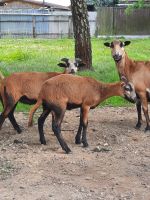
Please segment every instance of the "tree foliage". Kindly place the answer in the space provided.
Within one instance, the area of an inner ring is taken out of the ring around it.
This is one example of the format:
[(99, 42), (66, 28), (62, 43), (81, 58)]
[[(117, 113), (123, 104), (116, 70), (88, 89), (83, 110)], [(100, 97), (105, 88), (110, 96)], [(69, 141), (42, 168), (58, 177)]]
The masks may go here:
[[(97, 7), (108, 6), (106, 7), (112, 6), (116, 6), (114, 5), (118, 4), (119, 0), (95, 0), (91, 1), (92, 3), (93, 1), (93, 4)], [(90, 1), (86, 0), (88, 1), (86, 2), (90, 2)]]
[[(132, 13), (134, 9), (137, 9), (146, 7), (150, 7), (150, 4), (146, 4), (144, 0), (137, 0), (136, 2), (131, 5), (130, 5), (127, 7), (125, 12), (127, 13), (125, 14), (129, 14)], [(128, 1), (127, 0), (127, 2), (128, 2)]]

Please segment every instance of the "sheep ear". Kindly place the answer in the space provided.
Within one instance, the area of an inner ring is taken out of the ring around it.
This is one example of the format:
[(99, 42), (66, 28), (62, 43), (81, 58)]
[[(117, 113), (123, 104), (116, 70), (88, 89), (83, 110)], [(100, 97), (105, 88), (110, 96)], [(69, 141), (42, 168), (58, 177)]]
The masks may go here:
[(125, 76), (121, 76), (121, 81), (126, 84), (128, 84), (128, 81), (126, 77)]
[(75, 59), (77, 66), (78, 67), (82, 67), (86, 65), (83, 61), (82, 63), (82, 59), (78, 58), (75, 58)]
[(68, 63), (69, 59), (67, 58), (62, 58), (61, 61)]
[(86, 65), (86, 63), (82, 62), (78, 64), (78, 67), (82, 67)]
[(64, 63), (58, 63), (57, 65), (60, 67), (67, 68), (67, 65)]
[(126, 41), (122, 44), (125, 46), (129, 45), (131, 42), (132, 41)]
[(111, 44), (109, 42), (105, 42), (104, 45), (107, 47), (111, 47)]
[(75, 61), (78, 63), (82, 62), (82, 59), (78, 58), (75, 58)]
[(126, 86), (125, 82), (121, 82), (121, 87), (124, 88)]

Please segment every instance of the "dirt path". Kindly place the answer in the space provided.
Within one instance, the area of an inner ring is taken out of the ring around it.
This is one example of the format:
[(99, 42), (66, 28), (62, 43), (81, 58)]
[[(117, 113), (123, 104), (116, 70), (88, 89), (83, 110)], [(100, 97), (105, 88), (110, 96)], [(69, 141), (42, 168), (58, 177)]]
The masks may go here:
[(67, 112), (63, 124), (63, 135), (73, 153), (68, 155), (63, 152), (51, 130), (51, 116), (46, 122), (45, 128), (47, 144), (46, 146), (40, 145), (37, 130), (37, 123), (31, 128), (27, 130), (27, 115), (22, 113), (16, 114), (17, 120), (26, 130), (20, 135), (15, 132), (9, 122), (6, 121), (0, 133), (0, 200), (150, 200), (150, 133), (144, 133), (145, 123), (140, 131), (135, 130), (136, 116), (135, 108), (104, 108), (96, 109), (90, 112), (89, 120), (88, 135), (89, 148), (84, 149), (81, 145), (74, 145), (74, 139), (79, 121), (79, 110)]

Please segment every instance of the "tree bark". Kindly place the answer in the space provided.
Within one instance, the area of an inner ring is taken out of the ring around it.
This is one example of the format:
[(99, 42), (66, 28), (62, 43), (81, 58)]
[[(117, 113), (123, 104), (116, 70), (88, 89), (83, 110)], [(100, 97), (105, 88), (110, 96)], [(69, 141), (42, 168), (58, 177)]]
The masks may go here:
[(78, 58), (82, 59), (82, 61), (86, 63), (85, 69), (92, 69), (92, 55), (91, 44), (90, 31), (88, 18), (88, 14), (86, 2), (85, 0), (71, 0), (72, 18), (73, 22), (73, 26), (75, 42), (75, 57)]

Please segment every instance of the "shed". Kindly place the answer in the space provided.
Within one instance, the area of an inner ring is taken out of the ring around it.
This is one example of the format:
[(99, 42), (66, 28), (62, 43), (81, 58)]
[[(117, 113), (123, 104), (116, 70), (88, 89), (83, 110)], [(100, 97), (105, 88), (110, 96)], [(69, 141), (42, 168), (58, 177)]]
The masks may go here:
[(16, 9), (14, 10), (19, 9), (38, 9), (43, 8), (41, 7), (47, 8), (51, 10), (63, 11), (67, 11), (71, 9), (70, 8), (65, 6), (60, 5), (46, 2), (41, 0), (42, 1), (30, 0), (1, 0), (0, 3), (0, 4), (3, 8), (4, 9)]

